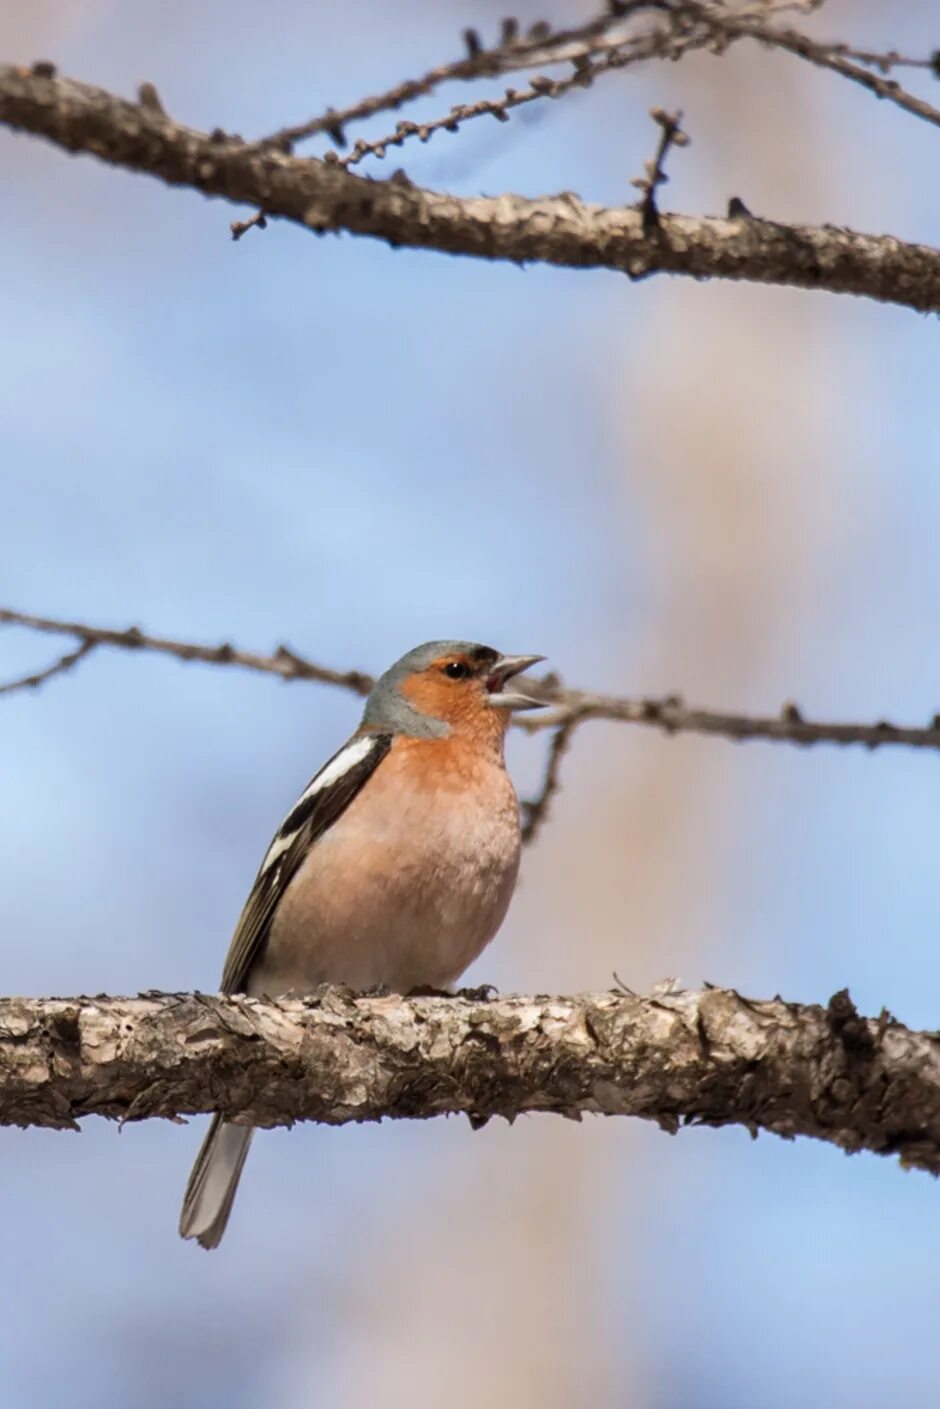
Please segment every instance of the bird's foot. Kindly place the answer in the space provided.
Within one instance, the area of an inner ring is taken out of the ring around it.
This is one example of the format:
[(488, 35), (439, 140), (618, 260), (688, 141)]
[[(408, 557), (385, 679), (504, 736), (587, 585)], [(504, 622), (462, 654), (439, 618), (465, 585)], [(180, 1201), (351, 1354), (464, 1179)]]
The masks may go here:
[(498, 997), (498, 990), (494, 985), (484, 984), (473, 988), (465, 988), (457, 990), (455, 996), (474, 1002), (486, 1003)]

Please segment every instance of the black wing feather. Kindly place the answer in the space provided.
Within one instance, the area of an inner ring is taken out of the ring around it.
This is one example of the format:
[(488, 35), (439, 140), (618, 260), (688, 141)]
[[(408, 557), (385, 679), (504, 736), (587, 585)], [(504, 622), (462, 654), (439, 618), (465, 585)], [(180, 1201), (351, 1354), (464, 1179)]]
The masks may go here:
[(251, 969), (263, 950), (277, 905), (311, 847), (343, 813), (388, 753), (392, 740), (389, 734), (368, 735), (372, 743), (371, 749), (328, 785), (311, 793), (310, 789), (320, 775), (332, 766), (353, 741), (349, 742), (323, 766), (310, 782), (298, 802), (285, 819), (270, 845), (233, 934), (222, 977), (221, 993), (244, 992)]

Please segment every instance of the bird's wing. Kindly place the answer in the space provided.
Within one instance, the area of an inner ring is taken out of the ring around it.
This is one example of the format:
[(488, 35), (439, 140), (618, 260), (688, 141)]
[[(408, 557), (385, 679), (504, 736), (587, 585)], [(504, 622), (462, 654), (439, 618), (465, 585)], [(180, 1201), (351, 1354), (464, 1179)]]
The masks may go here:
[(224, 994), (244, 991), (251, 968), (264, 947), (273, 915), (289, 883), (315, 841), (336, 822), (378, 767), (392, 746), (391, 734), (370, 733), (353, 736), (314, 776), (276, 833), (264, 858), (233, 935), (223, 971), (221, 990)]

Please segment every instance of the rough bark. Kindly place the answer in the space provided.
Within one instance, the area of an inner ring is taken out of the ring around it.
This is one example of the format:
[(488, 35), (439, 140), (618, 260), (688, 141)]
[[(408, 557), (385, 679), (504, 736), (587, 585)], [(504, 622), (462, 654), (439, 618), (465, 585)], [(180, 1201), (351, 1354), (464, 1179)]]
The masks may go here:
[(940, 1034), (913, 1032), (889, 1017), (861, 1019), (844, 992), (824, 1006), (747, 1000), (731, 990), (711, 989), (640, 997), (615, 992), (562, 997), (357, 997), (342, 988), (327, 988), (308, 1000), (271, 1001), (189, 994), (35, 1000), (23, 998), (0, 999), (0, 1123), (66, 1128), (90, 1113), (123, 1120), (220, 1110), (241, 1121), (267, 1127), (308, 1119), (332, 1124), (464, 1112), (476, 1118), (543, 1110), (577, 1118), (584, 1112), (645, 1117), (674, 1132), (685, 1123), (736, 1124), (789, 1137), (803, 1134), (847, 1149), (899, 1155), (904, 1164), (940, 1173)]
[(591, 205), (570, 194), (530, 199), (515, 195), (463, 198), (418, 188), (401, 173), (379, 182), (363, 178), (321, 160), (290, 156), (269, 145), (251, 145), (221, 131), (205, 134), (179, 124), (151, 104), (128, 102), (98, 88), (56, 76), (52, 65), (38, 64), (32, 69), (0, 65), (0, 124), (42, 137), (67, 150), (92, 154), (107, 162), (284, 217), (318, 233), (343, 230), (403, 246), (517, 262), (538, 261), (561, 266), (607, 268), (638, 278), (659, 272), (762, 282), (865, 296), (922, 311), (940, 312), (940, 251), (887, 236), (859, 234), (841, 228), (785, 225), (743, 214), (733, 219), (663, 215), (646, 233), (639, 210)]

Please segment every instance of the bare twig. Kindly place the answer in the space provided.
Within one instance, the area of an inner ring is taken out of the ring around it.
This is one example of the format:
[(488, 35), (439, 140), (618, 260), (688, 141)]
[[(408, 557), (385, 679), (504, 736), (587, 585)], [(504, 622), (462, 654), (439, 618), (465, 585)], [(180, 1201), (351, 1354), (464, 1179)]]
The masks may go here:
[(37, 672), (29, 674), (5, 683), (0, 684), (0, 696), (38, 687), (54, 677), (71, 669), (82, 659), (95, 649), (97, 642), (84, 638), (78, 648), (60, 656), (50, 665)]
[(605, 46), (587, 49), (568, 60), (574, 64), (574, 71), (566, 77), (552, 78), (540, 73), (522, 90), (508, 88), (502, 97), (481, 99), (473, 103), (453, 105), (447, 114), (421, 123), (403, 120), (398, 123), (394, 132), (370, 141), (358, 140), (349, 154), (341, 158), (334, 152), (325, 153), (324, 160), (336, 162), (349, 170), (368, 155), (384, 157), (388, 148), (399, 147), (411, 136), (425, 142), (437, 131), (455, 132), (466, 123), (478, 117), (488, 115), (505, 122), (513, 109), (545, 99), (557, 99), (576, 89), (589, 89), (597, 78), (655, 58), (676, 59), (693, 48), (702, 48), (711, 42), (711, 36), (703, 31), (688, 31), (679, 35), (668, 29), (657, 29), (609, 49)]
[(562, 266), (616, 269), (638, 279), (656, 272), (749, 280), (862, 295), (923, 311), (940, 311), (940, 251), (887, 237), (866, 236), (835, 227), (788, 226), (769, 222), (660, 215), (662, 238), (647, 239), (637, 210), (594, 206), (567, 194), (532, 201), (515, 195), (461, 198), (420, 188), (405, 180), (369, 181), (321, 161), (297, 159), (272, 148), (250, 147), (233, 137), (196, 132), (160, 114), (90, 86), (21, 68), (0, 67), (0, 123), (162, 180), (257, 207), (319, 233), (335, 229), (380, 238), (393, 244), (516, 262), (539, 261)]
[[(937, 56), (907, 57), (894, 51), (872, 52), (841, 42), (824, 42), (774, 21), (786, 11), (814, 9), (817, 5), (761, 4), (743, 8), (698, 0), (637, 0), (633, 3), (613, 3), (584, 24), (552, 32), (540, 25), (524, 39), (513, 24), (497, 45), (482, 47), (474, 31), (466, 56), (341, 109), (330, 108), (305, 123), (281, 129), (260, 141), (285, 148), (315, 135), (327, 134), (338, 148), (346, 145), (346, 130), (351, 124), (387, 111), (396, 111), (450, 81), (465, 82), (572, 62), (578, 71), (608, 72), (650, 58), (678, 58), (695, 49), (710, 48), (719, 52), (741, 39), (749, 39), (789, 53), (865, 87), (917, 117), (933, 123), (940, 121), (939, 110), (884, 76), (900, 66), (936, 72)], [(471, 118), (486, 114), (502, 118), (510, 108), (543, 96), (557, 97), (578, 85), (576, 80), (542, 79), (553, 90), (528, 88), (510, 100), (490, 99), (453, 106), (449, 114), (424, 123), (398, 124), (395, 133), (357, 145), (358, 153), (343, 159), (350, 166), (369, 154), (380, 155), (401, 136), (419, 132), (424, 140), (434, 131), (451, 130)], [(642, 18), (649, 22), (645, 28), (636, 25)]]
[[(846, 44), (818, 42), (799, 31), (783, 28), (748, 17), (738, 19), (730, 15), (722, 18), (720, 28), (729, 40), (741, 37), (750, 38), (771, 47), (791, 54), (821, 68), (826, 69), (862, 87), (906, 112), (931, 124), (940, 126), (940, 109), (906, 89), (896, 81), (883, 76), (884, 71), (901, 64), (931, 69), (935, 61), (931, 59), (918, 60), (902, 59), (891, 52), (881, 55), (855, 50)], [(708, 6), (683, 0), (684, 8), (703, 19), (710, 12)], [(869, 71), (873, 67), (880, 69), (881, 73)]]
[(874, 750), (891, 744), (926, 750), (940, 750), (940, 716), (933, 716), (927, 726), (902, 726), (883, 720), (872, 723), (825, 722), (807, 719), (791, 702), (783, 705), (779, 715), (751, 715), (690, 707), (679, 696), (632, 698), (588, 694), (580, 691), (559, 689), (543, 695), (558, 708), (534, 718), (521, 717), (515, 722), (528, 733), (554, 728), (573, 717), (579, 721), (602, 720), (643, 725), (659, 729), (666, 734), (693, 733), (722, 737), (737, 742), (755, 739), (803, 745), (828, 744), (844, 746), (859, 745)]
[(434, 133), (440, 131), (455, 133), (467, 122), (480, 116), (491, 116), (501, 122), (507, 121), (511, 110), (548, 96), (559, 96), (554, 90), (566, 91), (564, 87), (547, 79), (535, 79), (525, 90), (507, 89), (502, 98), (479, 100), (473, 103), (453, 105), (446, 115), (421, 123), (403, 119), (396, 124), (395, 131), (372, 141), (357, 140), (351, 152), (341, 158), (333, 150), (324, 153), (324, 160), (349, 169), (371, 154), (383, 159), (389, 147), (400, 147), (409, 137), (416, 137), (422, 142), (427, 142)]
[(937, 76), (940, 65), (940, 52), (936, 51), (928, 56), (904, 56), (894, 50), (879, 52), (854, 48), (847, 44), (839, 42), (822, 46), (834, 56), (841, 56), (875, 68), (886, 74), (899, 67), (919, 69)]
[(582, 25), (553, 33), (536, 24), (527, 36), (520, 33), (518, 23), (504, 20), (500, 42), (490, 47), (467, 46), (468, 52), (460, 59), (436, 66), (418, 78), (405, 80), (382, 92), (339, 109), (330, 107), (312, 119), (296, 125), (284, 127), (260, 140), (259, 145), (291, 146), (317, 135), (326, 134), (338, 147), (346, 144), (345, 128), (383, 112), (396, 111), (419, 98), (429, 95), (446, 82), (457, 81), (464, 82), (575, 61), (595, 51), (598, 44), (617, 42), (610, 33), (613, 26), (622, 39), (627, 37), (622, 24), (628, 15), (656, 9), (658, 5), (647, 0), (631, 0), (617, 17), (608, 10)]
[(234, 666), (277, 676), (287, 680), (305, 679), (343, 687), (364, 697), (374, 684), (372, 677), (358, 671), (337, 671), (302, 658), (284, 644), (268, 655), (241, 650), (227, 643), (211, 646), (167, 639), (146, 634), (135, 627), (119, 630), (37, 616), (0, 608), (0, 624), (19, 625), (42, 633), (65, 634), (77, 637), (84, 643), (85, 651), (98, 646), (110, 646), (126, 650), (144, 650), (170, 655), (180, 660)]
[(542, 784), (536, 798), (521, 802), (523, 822), (521, 835), (523, 845), (533, 844), (548, 818), (550, 804), (560, 788), (560, 773), (562, 760), (570, 745), (574, 730), (584, 717), (574, 711), (566, 720), (555, 728), (550, 741)]
[(661, 230), (660, 215), (656, 200), (656, 189), (670, 180), (665, 171), (665, 161), (671, 146), (681, 147), (689, 144), (690, 139), (681, 127), (682, 113), (678, 111), (671, 114), (660, 108), (653, 108), (649, 114), (661, 129), (659, 143), (654, 158), (646, 163), (644, 177), (633, 179), (631, 184), (644, 193), (640, 208), (644, 234), (648, 237)]
[(472, 58), (466, 57), (448, 64), (439, 65), (419, 78), (406, 80), (381, 93), (367, 97), (340, 109), (332, 107), (302, 123), (284, 127), (260, 139), (258, 145), (272, 145), (285, 148), (324, 133), (340, 148), (346, 144), (345, 129), (352, 124), (383, 112), (396, 111), (406, 104), (431, 93), (444, 81), (476, 79), (500, 71), (487, 63), (490, 56), (488, 52)]
[(265, 229), (267, 225), (267, 219), (264, 211), (260, 210), (251, 217), (243, 221), (238, 220), (231, 222), (230, 227), (233, 241), (237, 241), (251, 228)]
[(824, 1006), (746, 999), (731, 990), (675, 991), (665, 986), (647, 998), (614, 992), (562, 997), (354, 997), (347, 989), (323, 989), (306, 1001), (180, 994), (46, 1000), (0, 999), (0, 1123), (67, 1128), (91, 1113), (127, 1121), (220, 1109), (234, 1120), (266, 1127), (306, 1119), (335, 1124), (464, 1112), (475, 1117), (513, 1117), (528, 1111), (639, 1116), (675, 1133), (683, 1124), (729, 1125), (824, 1140), (844, 1150), (899, 1156), (903, 1165), (940, 1173), (940, 1044), (936, 1033), (912, 1031), (885, 1015), (876, 1021), (859, 1016), (844, 990)]
[[(891, 745), (940, 751), (940, 716), (934, 716), (926, 726), (901, 726), (884, 720), (873, 723), (824, 722), (807, 719), (793, 703), (785, 704), (778, 715), (760, 716), (696, 708), (686, 705), (678, 695), (661, 698), (612, 696), (566, 688), (552, 676), (540, 688), (534, 681), (531, 686), (552, 707), (544, 712), (517, 717), (516, 726), (530, 733), (599, 720), (655, 727), (668, 734), (693, 732), (738, 741), (759, 739), (803, 745), (821, 744), (860, 745), (872, 750)], [(135, 627), (120, 630), (32, 615), (0, 607), (0, 624), (19, 625), (39, 632), (71, 635), (91, 645), (138, 651), (153, 651), (183, 660), (247, 669), (289, 680), (309, 680), (345, 688), (362, 697), (372, 688), (373, 676), (357, 670), (339, 670), (318, 664), (282, 645), (271, 654), (247, 651), (226, 643), (213, 646), (152, 636)], [(570, 739), (554, 743), (559, 755), (555, 762), (556, 776), (560, 756)]]

